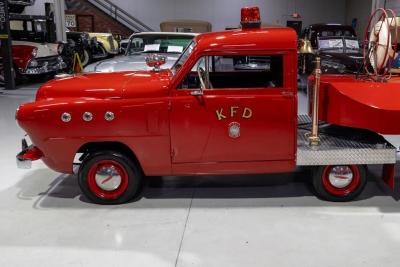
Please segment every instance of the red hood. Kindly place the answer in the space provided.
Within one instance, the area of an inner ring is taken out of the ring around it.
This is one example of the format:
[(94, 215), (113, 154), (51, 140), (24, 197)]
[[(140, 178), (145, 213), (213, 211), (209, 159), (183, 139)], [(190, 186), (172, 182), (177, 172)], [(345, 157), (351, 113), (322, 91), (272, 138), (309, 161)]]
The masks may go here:
[(155, 72), (145, 71), (138, 71), (136, 72), (102, 73), (87, 74), (70, 77), (57, 80), (53, 80), (43, 85), (38, 91), (36, 98), (37, 101), (50, 98), (74, 97), (81, 98), (115, 99), (124, 98), (157, 97), (168, 94), (168, 86), (170, 82), (171, 75), (170, 71)]

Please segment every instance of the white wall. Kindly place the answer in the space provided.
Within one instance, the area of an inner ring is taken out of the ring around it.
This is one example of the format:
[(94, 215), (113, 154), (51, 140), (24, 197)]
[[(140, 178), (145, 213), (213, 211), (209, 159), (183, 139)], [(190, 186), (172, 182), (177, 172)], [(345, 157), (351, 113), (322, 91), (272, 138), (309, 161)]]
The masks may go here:
[(24, 14), (35, 15), (45, 15), (45, 3), (53, 3), (58, 0), (36, 0), (34, 5), (33, 6), (29, 6), (25, 8)]
[(160, 22), (170, 19), (196, 19), (205, 20), (211, 22), (213, 26), (213, 30), (222, 30), (227, 26), (238, 25), (240, 21), (240, 10), (242, 6), (255, 5), (260, 7), (263, 22), (268, 23), (285, 25), (287, 20), (290, 20), (290, 16), (295, 10), (295, 6), (302, 17), (303, 27), (312, 23), (327, 22), (345, 23), (346, 0), (264, 0), (127, 0), (111, 0), (111, 1), (156, 30), (159, 30), (159, 26)]
[(400, 0), (387, 0), (386, 3), (386, 8), (393, 9), (397, 14), (397, 16), (400, 16)]

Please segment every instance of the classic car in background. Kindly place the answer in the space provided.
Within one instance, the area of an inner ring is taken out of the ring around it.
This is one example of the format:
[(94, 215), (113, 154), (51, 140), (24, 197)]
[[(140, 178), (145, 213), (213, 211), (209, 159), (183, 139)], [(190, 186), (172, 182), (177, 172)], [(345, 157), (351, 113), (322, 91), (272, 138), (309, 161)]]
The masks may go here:
[(10, 19), (10, 29), (12, 40), (25, 41), (43, 43), (49, 42), (49, 35), (47, 29), (47, 23), (45, 19), (30, 17), (21, 18), (15, 19)]
[(146, 57), (150, 54), (157, 54), (166, 57), (166, 63), (162, 68), (171, 68), (186, 47), (197, 34), (193, 33), (185, 33), (149, 32), (144, 32), (142, 33), (133, 34), (130, 38), (127, 50), (124, 56), (120, 56), (110, 59), (97, 62), (85, 67), (84, 72), (116, 72), (123, 71), (146, 70), (152, 69), (146, 65)]
[(18, 13), (18, 14), (23, 12), (24, 11), (26, 6), (30, 6), (34, 5), (35, 1), (36, 0), (9, 0), (8, 3), (9, 1), (8, 7), (9, 5), (9, 12), (12, 13)]
[(93, 43), (92, 51), (92, 55), (93, 59), (100, 59), (108, 57), (112, 57), (118, 54), (119, 52), (119, 45), (117, 41), (113, 36), (111, 33), (94, 33), (92, 32), (88, 34), (91, 39), (92, 44)]
[(304, 29), (301, 38), (304, 39), (310, 40), (311, 44), (314, 49), (318, 49), (318, 38), (323, 37), (351, 37), (356, 38), (357, 36), (354, 29), (351, 26), (338, 24), (313, 24)]
[(363, 65), (363, 55), (358, 42), (357, 38), (353, 37), (322, 37), (318, 39), (318, 52), (321, 58), (321, 69), (323, 73), (342, 73), (340, 74), (349, 73), (356, 73), (360, 72)]
[(127, 50), (129, 43), (129, 39), (123, 39), (122, 41), (121, 39), (119, 46), (120, 44), (120, 54), (125, 54)]
[(166, 21), (161, 23), (160, 26), (160, 30), (163, 32), (183, 32), (198, 33), (202, 33), (211, 32), (212, 30), (212, 25), (211, 23), (207, 21), (195, 20), (169, 20), (171, 21)]
[[(17, 82), (20, 82), (20, 77), (31, 77), (41, 75), (52, 75), (65, 69), (67, 66), (60, 55), (63, 49), (63, 44), (41, 44), (32, 42), (20, 41), (13, 41), (12, 45), (13, 63)], [(0, 79), (0, 84), (4, 83), (4, 73), (1, 68)], [(1, 57), (4, 56), (0, 54)]]
[[(72, 53), (77, 52), (80, 57), (81, 62), (83, 66), (85, 66), (92, 62), (92, 58), (93, 48), (92, 44), (91, 39), (88, 33), (82, 32), (71, 32), (69, 31), (65, 34), (67, 34), (67, 40), (68, 44), (71, 49)], [(69, 52), (65, 51), (66, 52), (66, 56), (71, 57)]]
[[(333, 74), (342, 73), (358, 73), (362, 67), (363, 62), (363, 58), (358, 39), (354, 30), (351, 26), (336, 24), (313, 24), (305, 29), (301, 37), (300, 44), (308, 41), (314, 54), (318, 54), (321, 58), (321, 68), (324, 73), (329, 73)], [(307, 61), (299, 60), (299, 64), (305, 64), (299, 70), (303, 69), (306, 74), (310, 74), (313, 69), (314, 55), (303, 55)]]
[[(64, 47), (64, 45), (60, 43), (47, 43), (48, 37), (46, 27), (46, 21), (41, 19), (15, 19), (10, 21), (10, 28), (12, 39), (12, 45), (13, 63), (17, 82), (20, 82), (20, 77), (29, 77), (48, 74), (51, 75), (63, 70), (67, 67), (61, 55)], [(4, 79), (3, 70), (0, 76), (0, 82), (3, 83)]]

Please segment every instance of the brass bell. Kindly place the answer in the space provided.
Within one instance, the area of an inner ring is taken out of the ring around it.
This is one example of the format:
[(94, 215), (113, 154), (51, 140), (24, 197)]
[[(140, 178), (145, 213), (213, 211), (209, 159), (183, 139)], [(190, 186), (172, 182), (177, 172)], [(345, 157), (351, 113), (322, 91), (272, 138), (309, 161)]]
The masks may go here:
[(314, 51), (311, 44), (310, 40), (304, 39), (302, 41), (301, 39), (301, 44), (300, 48), (298, 52), (301, 54), (314, 54)]

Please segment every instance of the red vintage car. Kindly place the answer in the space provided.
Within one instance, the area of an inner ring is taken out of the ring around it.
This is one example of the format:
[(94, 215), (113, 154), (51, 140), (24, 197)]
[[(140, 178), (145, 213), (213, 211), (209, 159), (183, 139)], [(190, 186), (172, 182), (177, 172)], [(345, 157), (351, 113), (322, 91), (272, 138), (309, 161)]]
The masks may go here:
[[(13, 62), (15, 73), (15, 78), (18, 82), (22, 76), (29, 77), (46, 74), (54, 74), (65, 69), (67, 67), (61, 56), (63, 45), (61, 44), (39, 43), (23, 41), (12, 41), (12, 48)], [(2, 67), (0, 73), (0, 83), (4, 83), (4, 72)]]
[[(368, 116), (368, 121), (363, 119), (362, 112), (380, 111), (394, 117), (399, 116), (400, 106), (393, 101), (384, 102), (383, 97), (373, 98), (389, 89), (392, 99), (398, 99), (392, 83), (381, 84), (375, 93), (370, 81), (360, 81), (349, 75), (341, 76), (323, 75), (320, 113), (326, 122), (321, 127), (322, 135), (318, 138), (318, 100), (314, 101), (312, 117), (297, 114), (297, 35), (291, 28), (274, 27), (261, 29), (258, 8), (247, 8), (242, 11), (242, 29), (198, 35), (171, 69), (162, 70), (158, 67), (166, 60), (156, 55), (146, 60), (155, 70), (88, 74), (66, 77), (48, 82), (39, 89), (35, 101), (20, 106), (16, 113), (18, 123), (32, 139), (32, 146), (23, 141), (23, 150), (17, 157), (19, 164), (25, 164), (41, 158), (51, 169), (64, 173), (73, 173), (74, 163), (79, 165), (78, 180), (83, 193), (95, 203), (114, 204), (128, 201), (138, 194), (143, 177), (165, 175), (214, 175), (292, 172), (299, 166), (311, 166), (315, 171), (312, 179), (314, 187), (320, 197), (333, 201), (349, 201), (359, 196), (367, 181), (365, 166), (369, 164), (384, 165), (385, 181), (394, 188), (394, 165), (396, 161), (396, 148), (376, 133), (400, 133), (400, 126), (386, 123), (377, 117)], [(372, 98), (356, 89), (359, 83)], [(315, 85), (319, 85), (319, 69), (317, 65)], [(329, 101), (334, 101), (335, 106), (331, 106)]]

